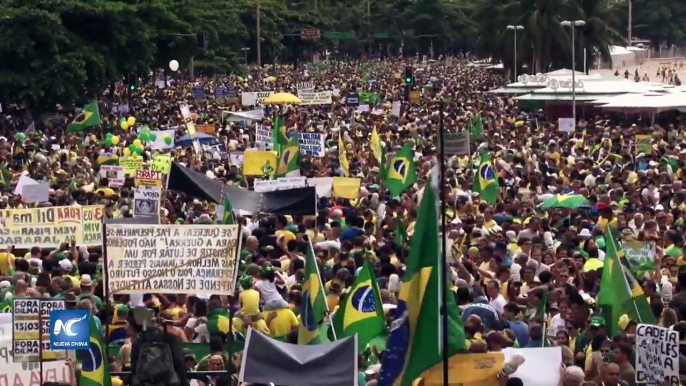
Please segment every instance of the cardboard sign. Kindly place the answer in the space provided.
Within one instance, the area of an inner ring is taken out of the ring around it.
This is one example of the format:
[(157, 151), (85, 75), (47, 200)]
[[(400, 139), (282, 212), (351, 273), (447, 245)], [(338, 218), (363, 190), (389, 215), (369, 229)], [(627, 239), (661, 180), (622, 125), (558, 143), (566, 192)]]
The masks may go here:
[(162, 186), (163, 175), (164, 174), (158, 171), (148, 170), (137, 170), (135, 173), (135, 178), (134, 180), (135, 186), (158, 186), (158, 187)]
[(679, 332), (667, 328), (644, 324), (639, 324), (636, 331), (635, 379), (637, 383), (646, 383), (650, 385), (680, 385), (679, 378)]

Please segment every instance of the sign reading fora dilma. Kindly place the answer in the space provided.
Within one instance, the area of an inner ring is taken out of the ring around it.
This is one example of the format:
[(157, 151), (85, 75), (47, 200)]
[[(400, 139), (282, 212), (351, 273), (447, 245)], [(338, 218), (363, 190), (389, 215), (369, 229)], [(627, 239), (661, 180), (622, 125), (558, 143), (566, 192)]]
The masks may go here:
[(51, 320), (51, 311), (65, 309), (64, 299), (24, 298), (14, 298), (13, 302), (12, 323), (12, 342), (15, 362), (36, 362), (44, 360), (66, 359), (66, 352), (64, 348), (55, 350), (51, 349), (51, 337), (53, 324)]

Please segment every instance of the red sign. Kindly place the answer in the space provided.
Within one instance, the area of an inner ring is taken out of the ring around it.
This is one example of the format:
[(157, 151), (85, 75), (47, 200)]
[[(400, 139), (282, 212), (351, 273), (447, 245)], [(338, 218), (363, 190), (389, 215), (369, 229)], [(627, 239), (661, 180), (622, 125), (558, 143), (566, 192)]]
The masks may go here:
[(304, 29), (300, 31), (301, 39), (306, 40), (316, 40), (320, 39), (320, 30), (318, 29)]

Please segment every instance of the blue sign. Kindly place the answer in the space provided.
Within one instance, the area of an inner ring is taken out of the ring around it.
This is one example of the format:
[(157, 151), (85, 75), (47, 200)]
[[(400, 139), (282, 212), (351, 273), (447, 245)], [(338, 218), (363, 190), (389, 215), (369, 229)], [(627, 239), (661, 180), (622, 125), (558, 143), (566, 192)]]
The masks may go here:
[(195, 86), (192, 90), (192, 94), (195, 99), (202, 99), (205, 97), (204, 88), (201, 86)]
[(226, 96), (229, 102), (234, 103), (238, 101), (239, 100), (238, 96), (238, 92), (235, 86), (229, 83), (228, 85), (227, 83), (227, 91)]
[(226, 94), (226, 88), (219, 86), (220, 87), (216, 87), (214, 90), (215, 97), (224, 97)]
[(358, 106), (359, 104), (359, 96), (357, 93), (353, 93), (351, 94), (347, 94), (346, 97), (346, 105), (349, 106)]
[(90, 349), (90, 322), (88, 310), (50, 310), (50, 350), (79, 349)]

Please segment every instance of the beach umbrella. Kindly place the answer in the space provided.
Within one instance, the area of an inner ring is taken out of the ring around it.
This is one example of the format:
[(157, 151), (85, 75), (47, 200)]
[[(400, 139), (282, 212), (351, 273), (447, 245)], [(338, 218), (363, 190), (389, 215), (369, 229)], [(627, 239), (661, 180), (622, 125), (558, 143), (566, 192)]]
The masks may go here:
[(302, 103), (301, 99), (294, 95), (289, 93), (275, 93), (265, 99), (264, 102), (266, 104), (298, 104)]

